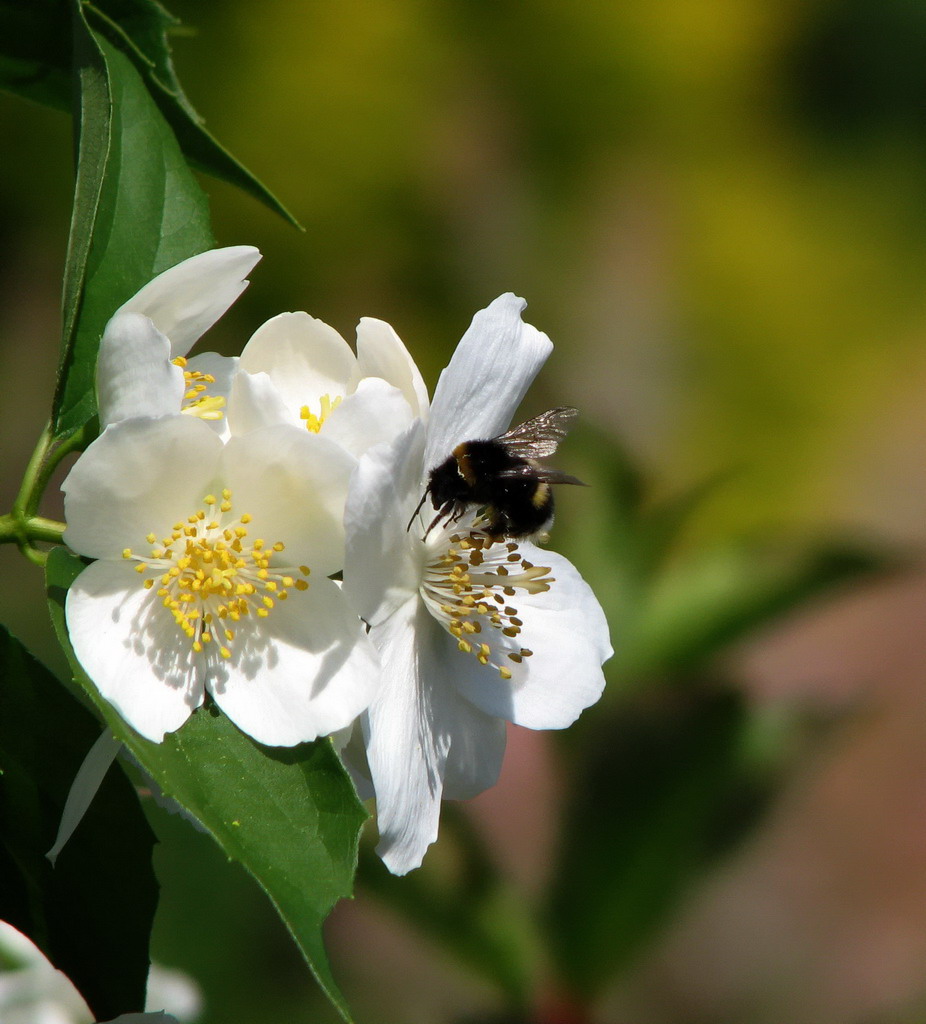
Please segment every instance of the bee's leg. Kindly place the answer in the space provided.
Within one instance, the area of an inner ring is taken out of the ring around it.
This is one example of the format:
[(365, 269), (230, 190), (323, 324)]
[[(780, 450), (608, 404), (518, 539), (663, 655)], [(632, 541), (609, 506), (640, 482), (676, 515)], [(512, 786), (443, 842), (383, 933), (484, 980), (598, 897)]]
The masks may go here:
[(454, 523), (458, 522), (463, 516), (469, 507), (466, 503), (458, 502), (454, 507), (453, 515), (450, 517), (450, 521)]
[(503, 511), (494, 506), (488, 506), (485, 513), (487, 520), (487, 524), (484, 528), (484, 532), (495, 541), (502, 539), (509, 531), (509, 522), (508, 518)]
[(448, 502), (440, 509), (435, 517), (427, 528), (422, 539), (426, 539), (431, 530), (443, 519), (450, 515), (454, 507), (452, 502)]

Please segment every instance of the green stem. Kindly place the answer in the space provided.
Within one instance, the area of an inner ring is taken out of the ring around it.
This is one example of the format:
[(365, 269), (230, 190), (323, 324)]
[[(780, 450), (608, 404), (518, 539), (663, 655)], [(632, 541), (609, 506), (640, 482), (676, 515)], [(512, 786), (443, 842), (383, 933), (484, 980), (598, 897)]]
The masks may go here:
[(34, 547), (36, 543), (62, 544), (66, 524), (37, 515), (36, 511), (53, 472), (67, 454), (85, 446), (92, 437), (91, 425), (86, 425), (56, 444), (50, 424), (46, 424), (27, 465), (19, 491), (10, 512), (0, 517), (0, 543), (16, 543), (24, 555), (35, 564), (44, 565), (46, 553)]
[(17, 496), (14, 502), (11, 515), (21, 520), (37, 507), (38, 500), (41, 492), (36, 493), (38, 489), (38, 482), (52, 446), (53, 440), (50, 422), (45, 425), (27, 466)]
[(14, 511), (0, 516), (0, 543), (16, 543), (27, 557), (38, 564), (44, 564), (43, 552), (35, 550), (34, 545), (38, 542), (57, 544), (63, 543), (63, 534), (66, 527), (65, 523), (38, 516), (21, 514)]

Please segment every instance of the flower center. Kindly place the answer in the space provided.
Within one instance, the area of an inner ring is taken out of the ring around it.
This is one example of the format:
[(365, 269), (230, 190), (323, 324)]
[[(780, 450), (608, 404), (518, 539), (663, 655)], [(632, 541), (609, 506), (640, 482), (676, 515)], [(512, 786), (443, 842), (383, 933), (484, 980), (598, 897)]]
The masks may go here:
[(204, 507), (173, 525), (170, 535), (159, 540), (156, 534), (150, 532), (145, 539), (151, 545), (150, 556), (144, 557), (127, 548), (122, 551), (123, 558), (137, 560), (135, 570), (144, 578), (142, 586), (149, 590), (159, 585), (157, 593), (179, 627), (190, 639), (193, 650), (199, 653), (209, 644), (215, 643), (221, 657), (231, 657), (230, 645), (235, 637), (233, 624), (245, 616), (267, 617), (278, 601), (288, 598), (288, 588), (307, 590), (309, 583), (302, 577), (309, 576), (309, 567), (286, 568), (270, 567), (270, 560), (285, 548), (281, 541), (268, 545), (264, 539), (248, 537), (249, 514), (233, 515), (231, 492), (225, 489), (220, 500), (210, 493), (203, 498)]
[(342, 402), (342, 396), (338, 396), (332, 399), (328, 393), (320, 398), (320, 412), (318, 416), (312, 413), (308, 405), (303, 405), (300, 410), (300, 417), (305, 423), (307, 430), (314, 433), (318, 433), (329, 416)]
[(207, 420), (218, 420), (223, 418), (222, 410), (226, 403), (225, 398), (221, 396), (209, 396), (208, 391), (209, 384), (214, 384), (216, 379), (214, 375), (186, 369), (187, 359), (183, 356), (175, 358), (172, 362), (183, 369), (186, 389), (183, 398), (181, 412)]
[[(500, 654), (517, 665), (533, 654), (531, 650), (514, 644), (523, 624), (515, 603), (518, 592), (535, 594), (547, 591), (555, 580), (549, 567), (535, 566), (523, 557), (517, 543), (511, 540), (495, 540), (476, 530), (451, 534), (447, 543), (425, 568), (421, 593), (431, 612), (457, 640), (460, 652), (474, 655), (482, 665), (492, 665), (506, 681), (512, 677), (511, 668), (502, 662)], [(493, 645), (503, 651), (493, 651)]]

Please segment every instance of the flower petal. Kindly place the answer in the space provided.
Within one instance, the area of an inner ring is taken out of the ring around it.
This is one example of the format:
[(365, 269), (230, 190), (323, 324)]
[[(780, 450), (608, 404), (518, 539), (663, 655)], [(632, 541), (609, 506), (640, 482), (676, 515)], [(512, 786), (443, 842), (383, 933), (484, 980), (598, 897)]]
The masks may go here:
[(343, 513), (350, 477), (357, 462), (343, 448), (323, 437), (289, 425), (262, 428), (229, 440), (222, 453), (221, 472), (224, 485), (231, 490), (234, 509), (238, 514), (249, 513), (253, 518), (252, 535), (260, 536), (269, 545), (280, 542), (286, 545), (277, 562), (289, 565), (308, 564), (314, 575), (326, 576), (342, 568), (344, 553)]
[[(529, 595), (520, 591), (509, 599), (516, 608), (523, 623), (520, 634), (511, 640), (500, 633), (483, 631), (480, 638), (489, 643), (496, 658), (512, 670), (512, 678), (505, 682), (494, 667), (480, 665), (474, 657), (457, 652), (455, 639), (444, 631), (444, 646), (448, 661), (447, 674), (461, 694), (487, 713), (533, 729), (559, 729), (571, 724), (583, 709), (598, 701), (605, 683), (601, 665), (613, 654), (605, 616), (592, 591), (572, 564), (561, 556), (528, 543), (520, 543), (521, 553), (536, 565), (549, 566), (555, 581), (547, 592)], [(519, 664), (505, 658), (505, 651), (518, 652), (522, 646), (534, 652)]]
[(440, 804), (448, 775), (457, 793), (473, 793), (495, 783), (504, 747), (504, 724), (492, 720), (457, 695), (445, 682), (446, 666), (434, 621), (416, 597), (405, 604), (370, 635), (381, 654), (383, 683), (363, 719), (367, 756), (376, 796), (380, 843), (376, 849), (392, 873), (402, 875), (420, 865), (427, 848), (437, 838)]
[(54, 866), (58, 856), (82, 820), (106, 775), (122, 746), (122, 742), (114, 737), (106, 727), (88, 752), (73, 781), (66, 799), (54, 844), (45, 856)]
[(349, 539), (345, 554), (344, 577), (345, 593), (361, 617), (372, 625), (384, 619), (417, 590), (420, 580), (420, 569), (409, 542), (407, 527), (418, 494), (425, 429), (421, 420), (415, 420), (408, 429), (390, 444), (377, 446), (363, 455), (351, 480), (344, 513), (345, 528)]
[(476, 315), (439, 379), (431, 406), (428, 437), (424, 466), (429, 469), (444, 461), (457, 444), (467, 440), (492, 438), (504, 432), (530, 384), (552, 351), (552, 344), (547, 336), (520, 320), (526, 302), (507, 292)]
[(100, 423), (105, 428), (108, 424), (135, 417), (155, 417), (179, 413), (184, 389), (184, 377), (182, 369), (170, 362), (170, 341), (147, 316), (131, 312), (116, 313), (107, 325), (100, 344), (96, 375)]
[(354, 366), (355, 358), (348, 344), (334, 329), (304, 312), (278, 314), (262, 325), (249, 340), (241, 354), (241, 369), (248, 373), (266, 372), (286, 404), (297, 414), (301, 406), (308, 405), (312, 413), (319, 414), (319, 400), (326, 394), (333, 398), (345, 395)]
[(331, 741), (354, 782), (358, 797), (362, 801), (374, 798), (375, 794), (370, 776), (364, 743), (363, 731), (359, 718), (350, 726), (331, 735)]
[(193, 345), (228, 309), (248, 285), (247, 275), (261, 258), (260, 252), (252, 246), (234, 246), (210, 250), (187, 259), (163, 272), (146, 285), (118, 310), (117, 314), (124, 312), (140, 313), (151, 319), (159, 330), (171, 340), (171, 357), (185, 355)]
[(368, 377), (378, 377), (400, 389), (416, 417), (427, 419), (429, 404), (427, 388), (415, 363), (396, 332), (387, 322), (373, 318), (363, 317), (357, 326), (357, 362), (352, 383), (356, 385), (362, 379)]
[(321, 433), (358, 457), (373, 446), (391, 441), (409, 426), (414, 416), (405, 397), (399, 389), (378, 378), (369, 378), (361, 381), (353, 394), (347, 396), (331, 413), (322, 426)]
[(239, 372), (232, 383), (228, 406), (227, 420), (231, 435), (240, 435), (262, 427), (284, 424), (298, 425), (297, 415), (285, 403), (268, 375), (262, 372), (258, 373)]
[(323, 577), (312, 581), (308, 591), (291, 591), (287, 601), (278, 601), (266, 620), (247, 617), (236, 623), (230, 659), (210, 661), (207, 685), (220, 707), (241, 729), (263, 744), (290, 746), (346, 727), (368, 706), (380, 682), (379, 661), (375, 649), (335, 583)]
[(67, 527), (64, 540), (74, 551), (95, 558), (119, 557), (125, 547), (147, 552), (146, 534), (169, 532), (173, 524), (196, 511), (213, 483), (215, 469), (222, 446), (221, 440), (203, 421), (180, 415), (157, 420), (133, 419), (111, 425), (82, 454), (63, 483)]
[(130, 562), (102, 560), (90, 564), (72, 584), (66, 599), (66, 621), (76, 657), (103, 696), (135, 730), (150, 740), (160, 742), (166, 733), (179, 728), (203, 699), (202, 665), (191, 650), (191, 645), (153, 590), (144, 590)]

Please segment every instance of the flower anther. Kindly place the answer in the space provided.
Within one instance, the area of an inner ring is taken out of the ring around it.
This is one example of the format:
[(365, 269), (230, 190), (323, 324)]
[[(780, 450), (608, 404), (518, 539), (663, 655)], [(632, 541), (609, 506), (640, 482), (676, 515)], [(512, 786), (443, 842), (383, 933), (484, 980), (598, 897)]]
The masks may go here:
[(230, 490), (224, 489), (220, 501), (211, 493), (204, 497), (203, 506), (183, 520), (173, 524), (169, 535), (159, 539), (152, 531), (145, 539), (153, 546), (146, 557), (125, 548), (123, 558), (138, 561), (135, 570), (143, 578), (142, 586), (149, 590), (159, 586), (156, 592), (180, 629), (190, 639), (192, 649), (199, 654), (211, 642), (223, 658), (231, 657), (230, 645), (236, 639), (233, 625), (246, 615), (267, 618), (278, 601), (286, 600), (290, 589), (307, 590), (308, 566), (271, 568), (271, 559), (285, 548), (282, 542), (268, 543), (262, 538), (248, 539), (251, 514), (234, 514)]
[(512, 540), (495, 540), (479, 531), (477, 519), (469, 531), (454, 533), (440, 540), (438, 550), (431, 554), (423, 572), (420, 593), (431, 614), (455, 638), (459, 652), (473, 655), (480, 664), (494, 668), (505, 681), (512, 678), (511, 668), (505, 661), (519, 665), (533, 654), (533, 650), (511, 644), (521, 633), (523, 625), (515, 602), (519, 593), (536, 595), (548, 591), (555, 580), (549, 567), (537, 566), (523, 557), (518, 544)]
[(209, 394), (209, 386), (216, 383), (216, 375), (188, 368), (188, 360), (181, 356), (170, 361), (183, 370), (184, 380), (184, 392), (181, 413), (195, 416), (207, 420), (219, 420), (223, 418), (223, 409), (226, 403), (225, 396)]
[(343, 396), (339, 395), (332, 399), (330, 395), (326, 393), (320, 397), (320, 411), (318, 415), (313, 414), (307, 404), (301, 406), (299, 415), (307, 430), (313, 433), (319, 433), (322, 427), (330, 415), (343, 402)]

